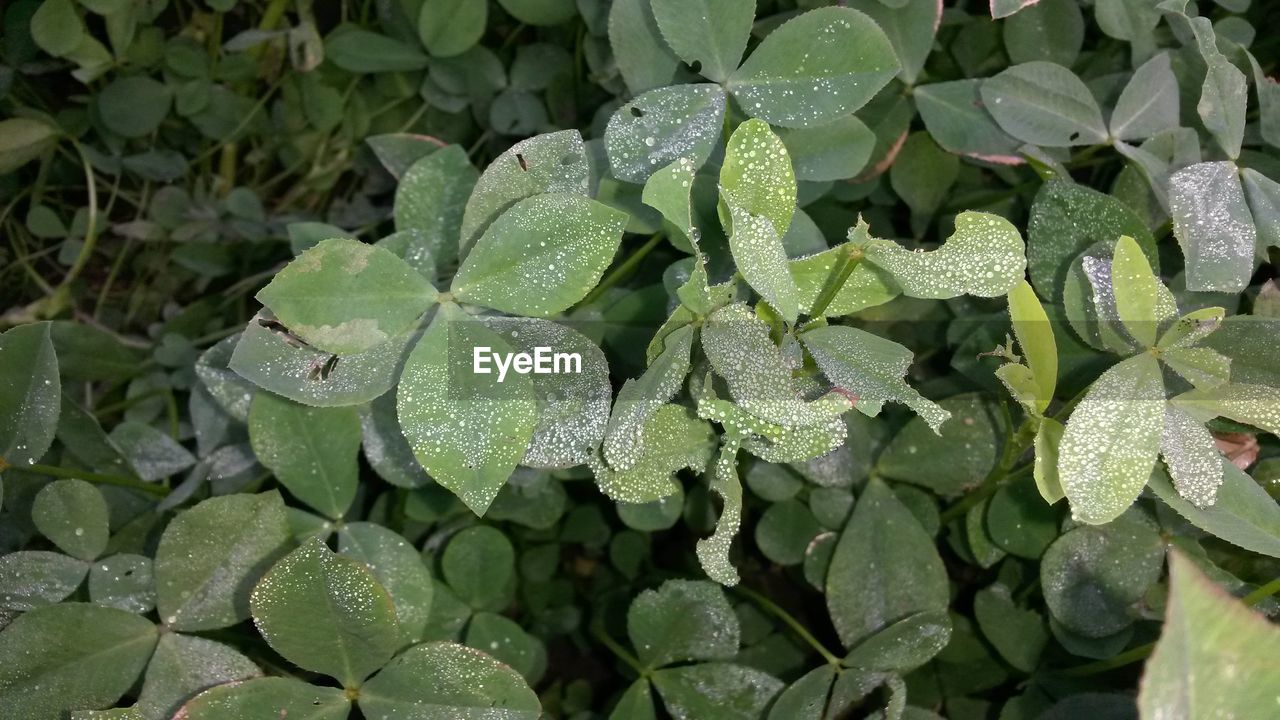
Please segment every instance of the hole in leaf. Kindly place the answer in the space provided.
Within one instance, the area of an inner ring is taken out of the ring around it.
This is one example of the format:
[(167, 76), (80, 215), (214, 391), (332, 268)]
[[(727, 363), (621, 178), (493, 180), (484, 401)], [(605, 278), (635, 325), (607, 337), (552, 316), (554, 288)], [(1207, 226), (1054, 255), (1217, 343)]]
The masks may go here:
[(644, 111), (639, 108), (640, 107), (632, 106), (629, 109), (630, 114), (634, 117), (639, 118), (644, 116)]
[(576, 161), (576, 157), (573, 155), (566, 155), (561, 158), (560, 164), (563, 166), (569, 166), (573, 165)]
[(1070, 142), (1074, 142), (1079, 139), (1081, 133), (1077, 131), (1072, 133), (1068, 138)]
[(524, 154), (516, 153), (516, 158), (520, 167), (524, 171), (528, 171), (528, 165), (526, 160), (523, 155)]
[(688, 65), (689, 69), (696, 74), (700, 74), (702, 66), (701, 61), (695, 60), (694, 62)]

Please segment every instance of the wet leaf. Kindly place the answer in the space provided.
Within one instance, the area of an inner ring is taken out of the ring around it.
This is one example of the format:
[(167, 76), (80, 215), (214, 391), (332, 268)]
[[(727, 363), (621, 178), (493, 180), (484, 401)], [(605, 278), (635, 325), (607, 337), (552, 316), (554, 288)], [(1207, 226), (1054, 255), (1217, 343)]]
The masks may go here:
[(720, 587), (710, 582), (672, 579), (665, 582), (656, 590), (645, 590), (633, 600), (627, 615), (628, 634), (641, 662), (648, 670), (683, 661), (732, 659), (739, 648), (739, 621)]
[(955, 231), (942, 246), (929, 252), (913, 252), (887, 240), (874, 241), (863, 248), (868, 260), (888, 272), (905, 294), (912, 297), (945, 299), (967, 294), (988, 297), (1003, 295), (1013, 288), (1023, 275), (1026, 265), (1021, 236), (1013, 225), (1001, 217), (984, 213), (965, 211), (955, 218)]
[(361, 440), (359, 413), (353, 407), (319, 408), (303, 406), (267, 393), (257, 393), (249, 416), (249, 432), (255, 454), (261, 463), (272, 470), (278, 480), (293, 496), (332, 519), (341, 518), (353, 502), (358, 484), (357, 458)]
[(1106, 140), (1108, 132), (1098, 105), (1083, 82), (1068, 69), (1050, 62), (1034, 61), (1013, 66), (983, 83), (980, 90), (984, 105), (1004, 131), (1022, 141), (1043, 147), (1066, 147), (1098, 144)]
[(31, 511), (33, 523), (40, 532), (66, 553), (85, 561), (92, 561), (100, 555), (106, 547), (109, 535), (109, 517), (107, 504), (100, 491), (88, 482), (74, 479), (55, 480), (43, 487), (34, 500)]
[(1256, 235), (1253, 219), (1247, 206), (1237, 168), (1234, 163), (1226, 161), (1193, 164), (1173, 174), (1169, 182), (1169, 202), (1174, 232), (1182, 249), (1186, 264), (1186, 282), (1188, 290), (1238, 292), (1244, 289), (1253, 270)]
[(425, 708), (436, 710), (449, 716), (464, 717), (475, 715), (491, 717), (495, 720), (538, 720), (542, 711), (538, 698), (515, 671), (481, 652), (457, 644), (436, 642), (416, 645), (398, 656), (361, 688), (359, 704), (363, 712), (370, 717), (411, 716)]
[(681, 159), (689, 160), (695, 168), (705, 163), (721, 135), (726, 99), (723, 89), (713, 84), (691, 84), (650, 90), (618, 108), (610, 118), (605, 134), (610, 170), (614, 177), (630, 182), (644, 183), (659, 169)]
[(0, 456), (7, 465), (18, 466), (34, 464), (44, 455), (53, 441), (58, 422), (61, 399), (61, 386), (58, 374), (58, 364), (51, 338), (49, 323), (33, 323), (12, 328), (0, 335)]

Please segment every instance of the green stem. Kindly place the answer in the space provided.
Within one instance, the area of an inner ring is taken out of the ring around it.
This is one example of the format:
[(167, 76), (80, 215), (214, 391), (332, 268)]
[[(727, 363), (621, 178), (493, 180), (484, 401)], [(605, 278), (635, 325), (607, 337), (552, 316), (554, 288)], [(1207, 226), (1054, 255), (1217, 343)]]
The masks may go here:
[(990, 471), (979, 486), (941, 513), (940, 520), (944, 526), (953, 520), (964, 516), (970, 509), (995, 493), (1004, 481), (1025, 475), (1033, 469), (1033, 465), (1026, 465), (1015, 471), (1011, 468), (1031, 444), (1035, 435), (1035, 422), (1029, 417), (1006, 441), (1001, 461)]
[(1259, 587), (1247, 594), (1242, 599), (1243, 603), (1250, 606), (1255, 605), (1265, 599), (1280, 592), (1280, 578), (1276, 578), (1266, 584)]
[(39, 464), (32, 464), (15, 468), (37, 473), (52, 477), (84, 480), (92, 483), (122, 487), (139, 491), (161, 497), (168, 496), (170, 489), (162, 485), (146, 482), (137, 478), (102, 474)]
[(81, 160), (86, 179), (89, 203), (87, 229), (81, 249), (70, 269), (59, 285), (59, 289), (68, 287), (84, 269), (91, 257), (98, 237), (98, 202), (95, 179), (90, 161), (79, 142), (72, 138), (70, 140)]
[(590, 633), (602, 644), (621, 660), (642, 676), (647, 676), (648, 672), (639, 659), (609, 635), (604, 626), (602, 617), (598, 614), (590, 624)]
[(593, 289), (578, 305), (585, 306), (598, 299), (606, 290), (615, 285), (635, 268), (657, 245), (663, 237), (662, 233), (656, 233), (639, 248), (620, 264)]
[(862, 260), (863, 254), (861, 248), (849, 245), (850, 250), (843, 254), (842, 263), (834, 273), (828, 276), (827, 280), (814, 303), (808, 315), (815, 318), (820, 318)]
[(824, 658), (824, 660), (833, 666), (840, 667), (841, 659), (832, 653), (797, 620), (785, 610), (764, 595), (742, 585), (738, 585), (731, 589), (750, 599), (762, 608), (779, 619)]

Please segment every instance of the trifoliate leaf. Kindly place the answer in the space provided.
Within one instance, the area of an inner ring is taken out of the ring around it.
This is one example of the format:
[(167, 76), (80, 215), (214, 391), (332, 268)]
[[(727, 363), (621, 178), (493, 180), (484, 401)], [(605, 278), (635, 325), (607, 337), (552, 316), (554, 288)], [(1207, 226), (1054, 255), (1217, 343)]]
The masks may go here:
[(896, 343), (852, 327), (828, 325), (811, 329), (801, 335), (801, 339), (822, 371), (835, 386), (857, 398), (854, 407), (869, 417), (878, 415), (885, 402), (898, 402), (906, 405), (921, 416), (936, 433), (951, 414), (925, 398), (903, 381), (913, 360), (911, 351)]
[(689, 160), (695, 168), (705, 163), (721, 135), (726, 102), (724, 90), (716, 84), (688, 84), (650, 90), (618, 108), (611, 117), (604, 134), (611, 174), (618, 179), (643, 184), (659, 169), (681, 159)]
[(554, 193), (539, 195), (519, 201), (490, 224), (475, 245), (454, 278), (451, 291), (460, 300), (516, 314), (546, 316), (562, 311), (583, 298), (596, 284), (618, 248), (625, 225), (626, 215), (601, 203), (574, 193)]
[(928, 252), (913, 252), (886, 240), (874, 241), (864, 248), (867, 260), (888, 272), (906, 295), (919, 298), (944, 299), (966, 294), (989, 297), (1006, 294), (1023, 276), (1026, 264), (1021, 236), (1010, 222), (996, 215), (965, 211), (956, 217), (954, 234), (938, 249)]
[(401, 633), (392, 599), (363, 563), (335, 554), (317, 539), (312, 539), (276, 563), (257, 584), (252, 593), (253, 617), (258, 630), (276, 652), (299, 667), (333, 677), (347, 687), (355, 687), (389, 660), (401, 644)]
[[(726, 86), (749, 115), (782, 127), (805, 127), (816, 126), (862, 108), (898, 71), (899, 64), (891, 44), (872, 19), (861, 13), (847, 8), (829, 7), (803, 13), (775, 29), (731, 76)], [(847, 51), (852, 47), (860, 49), (856, 54)]]
[(1157, 361), (1150, 355), (1142, 354), (1118, 363), (1096, 380), (1072, 413), (1060, 444), (1058, 468), (1061, 482), (1076, 520), (1092, 524), (1107, 523), (1125, 511), (1141, 492), (1155, 462), (1164, 421), (1164, 387)]
[(304, 252), (282, 270), (256, 296), (292, 333), (321, 350), (339, 355), (360, 353), (383, 343), (405, 331), (423, 314), (436, 297), (436, 291), (419, 273), (385, 249), (350, 239), (337, 238), (323, 241)]

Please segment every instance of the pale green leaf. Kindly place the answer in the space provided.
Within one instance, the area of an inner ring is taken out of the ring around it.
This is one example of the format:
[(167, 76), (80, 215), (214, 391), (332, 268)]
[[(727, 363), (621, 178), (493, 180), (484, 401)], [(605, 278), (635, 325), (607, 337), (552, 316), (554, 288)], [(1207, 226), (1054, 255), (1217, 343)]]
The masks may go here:
[(1192, 311), (1182, 316), (1162, 334), (1156, 347), (1164, 351), (1177, 348), (1185, 348), (1195, 344), (1219, 328), (1225, 317), (1225, 309), (1221, 307), (1208, 307)]
[(615, 178), (636, 183), (643, 183), (659, 168), (681, 159), (690, 160), (696, 168), (706, 162), (721, 135), (726, 99), (723, 88), (713, 84), (685, 84), (650, 90), (618, 108), (611, 116), (605, 131), (605, 140), (611, 173)]
[(911, 351), (898, 344), (853, 327), (829, 325), (810, 330), (801, 335), (802, 341), (821, 370), (834, 385), (857, 398), (854, 407), (870, 418), (878, 415), (886, 401), (905, 404), (923, 418), (935, 432), (951, 416), (948, 412), (922, 396), (903, 380), (914, 358)]
[(1174, 233), (1182, 249), (1186, 265), (1186, 285), (1188, 290), (1201, 291), (1240, 292), (1245, 288), (1253, 271), (1257, 234), (1252, 216), (1247, 205), (1237, 166), (1229, 160), (1194, 164), (1173, 174), (1169, 181), (1169, 201)]
[(1177, 79), (1173, 72), (1169, 53), (1161, 53), (1154, 56), (1135, 71), (1117, 100), (1109, 121), (1111, 136), (1119, 140), (1129, 141), (1146, 139), (1163, 131), (1178, 127), (1179, 109), (1179, 99)]
[(935, 0), (853, 0), (847, 5), (870, 16), (886, 35), (901, 65), (898, 77), (909, 86), (916, 83), (932, 50), (936, 33), (941, 23), (944, 7)]
[(1218, 488), (1223, 482), (1222, 457), (1208, 428), (1170, 402), (1165, 408), (1164, 427), (1160, 441), (1160, 454), (1180, 496), (1200, 508), (1213, 505)]
[(722, 508), (712, 535), (698, 540), (695, 551), (704, 572), (713, 580), (723, 585), (732, 586), (739, 582), (739, 574), (729, 557), (730, 547), (741, 526), (743, 505), (742, 487), (737, 471), (737, 443), (729, 442), (722, 447), (709, 479), (710, 488), (721, 500)]
[(1215, 417), (1226, 417), (1239, 422), (1254, 426), (1280, 437), (1280, 389), (1264, 385), (1237, 383), (1231, 383), (1215, 387), (1197, 388), (1173, 398), (1174, 403), (1201, 421), (1206, 421)]
[(729, 139), (719, 177), (720, 186), (730, 205), (750, 214), (767, 218), (779, 237), (786, 235), (796, 208), (796, 179), (787, 150), (781, 139), (766, 123), (758, 120), (748, 120), (737, 127)]
[(331, 519), (339, 519), (346, 513), (354, 499), (359, 481), (357, 459), (362, 436), (358, 411), (353, 407), (320, 408), (304, 406), (268, 393), (257, 393), (252, 404), (249, 419), (249, 434), (255, 454), (263, 465), (272, 470), (276, 478), (294, 497)]
[[(11, 172), (42, 155), (56, 143), (59, 131), (54, 126), (39, 120), (19, 117), (0, 120), (0, 175)], [(42, 8), (54, 3), (47, 3)]]
[(626, 215), (601, 203), (573, 193), (555, 193), (538, 195), (518, 202), (491, 224), (477, 242), (454, 278), (451, 290), (457, 299), (515, 314), (545, 316), (564, 310), (580, 300), (596, 285), (618, 248), (626, 221)]
[(89, 568), (87, 562), (60, 553), (41, 550), (20, 550), (0, 556), (0, 608), (22, 612), (61, 602), (73, 594), (81, 585)]
[(1231, 373), (1231, 359), (1209, 348), (1193, 347), (1173, 347), (1162, 352), (1160, 357), (1164, 364), (1197, 388), (1214, 388), (1229, 382)]
[(604, 460), (615, 470), (626, 470), (635, 465), (645, 448), (644, 427), (659, 409), (678, 392), (689, 372), (691, 348), (695, 330), (690, 325), (676, 330), (667, 337), (664, 350), (645, 370), (639, 378), (627, 380), (619, 391), (609, 418), (603, 445)]
[(1035, 394), (1037, 412), (1042, 413), (1046, 410), (1055, 393), (1058, 374), (1058, 353), (1052, 327), (1047, 315), (1028, 282), (1022, 280), (1008, 292), (1008, 304), (1010, 317), (1019, 348), (1024, 356), (1037, 390)]
[(750, 286), (789, 323), (794, 323), (799, 313), (799, 291), (789, 269), (788, 260), (779, 234), (768, 217), (753, 213), (737, 205), (731, 193), (723, 192), (722, 197), (729, 211), (732, 229), (729, 239), (729, 247), (739, 272)]
[(521, 459), (525, 456), (537, 419), (536, 398), (528, 375), (512, 374), (497, 382), (497, 372), (475, 373), (474, 348), (488, 347), (495, 353), (510, 353), (511, 349), (503, 338), (480, 322), (471, 320), (455, 306), (444, 306), (409, 357), (398, 388), (397, 407), (402, 431), (420, 464), (439, 483), (456, 494), (474, 512), (482, 515)]
[(1164, 420), (1164, 387), (1157, 361), (1151, 355), (1141, 354), (1115, 365), (1096, 380), (1071, 414), (1059, 448), (1058, 472), (1075, 520), (1092, 524), (1106, 523), (1122, 514), (1140, 494), (1155, 463)]
[(609, 8), (607, 32), (610, 46), (619, 72), (632, 95), (637, 95), (647, 90), (672, 84), (676, 76), (681, 61), (663, 39), (655, 19), (650, 0), (616, 0)]
[(1043, 418), (1033, 441), (1035, 455), (1033, 467), (1033, 473), (1036, 484), (1042, 498), (1050, 505), (1065, 497), (1059, 473), (1059, 447), (1066, 428), (1059, 422), (1051, 418)]
[(275, 564), (257, 584), (252, 592), (252, 609), (256, 628), (276, 652), (299, 667), (335, 678), (346, 687), (355, 687), (389, 660), (403, 641), (392, 599), (363, 563), (335, 554), (314, 537)]
[(1012, 223), (996, 215), (966, 211), (956, 216), (955, 231), (940, 248), (927, 252), (913, 252), (887, 240), (874, 241), (863, 249), (868, 260), (888, 272), (906, 295), (919, 298), (944, 299), (966, 294), (988, 297), (1003, 295), (1013, 288), (1023, 276), (1026, 264), (1022, 238)]
[(1128, 331), (1145, 349), (1155, 345), (1158, 331), (1177, 317), (1177, 306), (1172, 294), (1156, 276), (1137, 242), (1129, 236), (1121, 236), (1116, 245), (1111, 267), (1111, 277), (1118, 316)]
[(1244, 135), (1247, 104), (1247, 78), (1220, 50), (1212, 22), (1206, 17), (1196, 17), (1189, 20), (1199, 51), (1207, 66), (1207, 71), (1202, 86), (1197, 111), (1203, 123), (1229, 157), (1234, 159), (1239, 156)]
[(673, 475), (685, 467), (699, 473), (706, 466), (714, 449), (715, 437), (710, 425), (682, 406), (673, 404), (660, 404), (652, 411), (637, 405), (629, 406), (631, 413), (646, 409), (642, 424), (635, 427), (634, 434), (620, 425), (618, 441), (629, 435), (639, 440), (639, 444), (627, 444), (624, 457), (630, 462), (624, 467), (612, 467), (593, 462), (593, 470), (598, 487), (608, 498), (621, 503), (648, 503), (680, 492), (681, 485)]
[(1183, 497), (1174, 486), (1167, 474), (1158, 470), (1152, 476), (1149, 483), (1156, 496), (1192, 524), (1227, 542), (1247, 550), (1280, 559), (1280, 506), (1260, 483), (1223, 458), (1222, 484), (1218, 487), (1213, 505), (1206, 507), (1198, 507)]
[[(851, 314), (867, 308), (883, 305), (898, 296), (901, 292), (886, 272), (869, 263), (857, 263), (849, 273), (823, 312), (825, 317), (836, 317)], [(830, 283), (839, 282), (841, 272), (851, 260), (849, 256), (854, 247), (848, 243), (802, 258), (789, 261), (789, 269), (798, 289), (801, 314), (811, 314), (815, 303)], [(849, 233), (855, 234), (856, 228)]]
[(848, 179), (857, 176), (865, 167), (875, 146), (876, 137), (870, 128), (855, 116), (849, 115), (813, 128), (780, 129), (778, 133), (790, 157), (796, 178), (803, 181), (818, 182)]
[[(827, 7), (806, 12), (788, 21), (770, 33), (728, 80), (727, 87), (741, 106), (749, 115), (783, 127), (807, 127), (820, 125), (861, 108), (899, 71), (899, 64), (889, 40), (871, 18), (855, 10), (837, 7)], [(847, 52), (850, 47), (859, 48), (857, 53)]]
[(291, 332), (317, 348), (338, 355), (361, 353), (385, 342), (409, 329), (434, 301), (436, 292), (429, 282), (403, 261), (385, 249), (354, 240), (337, 238), (323, 241), (304, 252), (282, 270), (256, 296)]
[(690, 159), (681, 157), (653, 173), (645, 183), (642, 193), (642, 201), (647, 205), (659, 211), (665, 220), (674, 225), (688, 240), (698, 240), (697, 233), (694, 227), (691, 200), (692, 185), (698, 166)]
[(1162, 634), (1146, 664), (1138, 698), (1140, 716), (1145, 720), (1166, 718), (1247, 717), (1274, 708), (1280, 695), (1280, 667), (1266, 660), (1280, 641), (1280, 631), (1266, 617), (1251, 610), (1217, 586), (1178, 551), (1170, 557), (1170, 592)]

